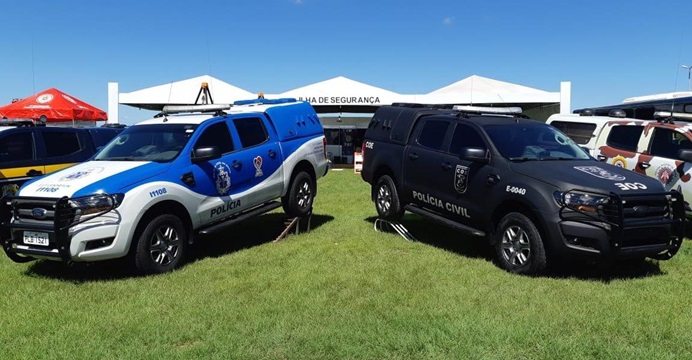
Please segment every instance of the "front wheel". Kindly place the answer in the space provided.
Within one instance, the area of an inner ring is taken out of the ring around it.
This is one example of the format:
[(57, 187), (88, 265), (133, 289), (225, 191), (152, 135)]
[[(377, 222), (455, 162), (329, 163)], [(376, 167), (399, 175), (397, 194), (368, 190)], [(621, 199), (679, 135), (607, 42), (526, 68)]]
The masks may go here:
[(293, 178), (288, 192), (282, 199), (282, 203), (284, 211), (289, 217), (306, 217), (312, 210), (316, 188), (315, 182), (311, 176), (305, 171), (301, 171)]
[(539, 232), (531, 220), (523, 214), (514, 212), (506, 215), (500, 222), (496, 232), (495, 247), (497, 260), (500, 266), (507, 271), (518, 274), (527, 275), (537, 274), (543, 271), (546, 267), (546, 255), (544, 245)]
[(186, 240), (186, 233), (181, 221), (177, 216), (169, 214), (164, 214), (156, 217), (146, 226), (137, 240), (134, 256), (134, 265), (137, 272), (143, 274), (154, 274), (167, 272), (177, 267), (183, 258)]
[(375, 186), (375, 201), (376, 209), (380, 218), (391, 221), (399, 221), (404, 214), (404, 210), (401, 205), (396, 186), (390, 175), (385, 175), (379, 178)]

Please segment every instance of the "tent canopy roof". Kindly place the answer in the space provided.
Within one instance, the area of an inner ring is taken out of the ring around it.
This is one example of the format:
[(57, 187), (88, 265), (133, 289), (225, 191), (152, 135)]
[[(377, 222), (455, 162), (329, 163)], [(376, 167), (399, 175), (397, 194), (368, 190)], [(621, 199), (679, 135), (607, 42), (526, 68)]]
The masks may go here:
[(0, 108), (0, 117), (11, 119), (26, 119), (41, 120), (47, 122), (61, 122), (77, 120), (84, 121), (103, 121), (107, 119), (107, 113), (83, 101), (73, 97), (55, 88), (50, 88)]
[[(399, 102), (413, 102), (435, 104), (495, 104), (519, 106), (523, 103), (530, 104), (555, 104), (560, 102), (560, 92), (549, 92), (474, 75), (426, 94), (402, 94), (340, 76), (276, 94), (264, 94), (268, 98), (290, 97), (310, 102), (319, 113), (358, 112), (374, 112), (379, 106)], [(205, 75), (198, 77), (127, 93), (120, 93), (120, 103), (127, 105), (154, 110), (161, 110), (166, 104), (194, 104), (202, 82), (208, 82), (214, 103), (231, 103), (237, 100), (253, 98), (257, 95), (209, 76)]]
[[(162, 110), (163, 106), (171, 104), (178, 105), (190, 105), (195, 104), (196, 99), (198, 104), (209, 103), (225, 104), (232, 103), (237, 100), (249, 99), (257, 96), (245, 90), (208, 75), (201, 76), (151, 87), (132, 92), (119, 94), (119, 103), (122, 104), (152, 110)], [(202, 98), (207, 95), (200, 93), (203, 83), (207, 84), (212, 99)]]

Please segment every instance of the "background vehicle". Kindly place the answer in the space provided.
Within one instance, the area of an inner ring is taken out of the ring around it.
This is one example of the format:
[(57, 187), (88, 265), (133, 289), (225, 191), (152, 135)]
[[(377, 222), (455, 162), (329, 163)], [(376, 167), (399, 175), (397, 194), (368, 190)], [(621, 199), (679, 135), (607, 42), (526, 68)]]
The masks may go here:
[(238, 221), (267, 212), (281, 206), (290, 217), (306, 216), (310, 213), (317, 190), (315, 181), (327, 173), (324, 132), (317, 116), (310, 104), (292, 99), (257, 99), (223, 106), (211, 105), (166, 108), (159, 116), (130, 127), (112, 140), (90, 161), (55, 173), (24, 185), (17, 195), (0, 203), (0, 215), (5, 226), (2, 235), (3, 249), (15, 262), (39, 258), (67, 261), (96, 261), (129, 256), (132, 264), (139, 273), (157, 273), (172, 270), (182, 261), (186, 248), (198, 234), (222, 231)]
[(675, 190), (682, 193), (687, 200), (686, 204), (687, 216), (692, 217), (689, 201), (692, 197), (692, 125), (687, 121), (692, 120), (692, 98), (687, 98), (688, 104), (683, 99), (674, 99), (678, 102), (673, 105), (672, 100), (656, 100), (644, 102), (630, 102), (617, 106), (577, 110), (579, 114), (554, 114), (546, 122), (561, 130), (579, 144), (589, 149), (591, 155), (599, 160), (655, 178), (668, 190)]
[(365, 134), (362, 178), (372, 186), (371, 195), (380, 218), (396, 222), (407, 211), (471, 234), (486, 237), (495, 248), (498, 264), (508, 271), (524, 274), (540, 273), (551, 259), (566, 257), (609, 259), (625, 257), (667, 259), (677, 253), (683, 238), (683, 199), (677, 191), (666, 192), (656, 180), (610, 165), (597, 162), (565, 135), (550, 125), (523, 117), (515, 111), (504, 115), (495, 113), (500, 109), (460, 107), (440, 109), (415, 103), (381, 107), (374, 115)]
[(20, 186), (29, 179), (49, 173), (86, 160), (115, 136), (123, 130), (123, 126), (85, 127), (57, 127), (35, 126), (32, 121), (4, 121), (0, 121), (0, 186), (2, 186), (2, 195), (14, 195)]

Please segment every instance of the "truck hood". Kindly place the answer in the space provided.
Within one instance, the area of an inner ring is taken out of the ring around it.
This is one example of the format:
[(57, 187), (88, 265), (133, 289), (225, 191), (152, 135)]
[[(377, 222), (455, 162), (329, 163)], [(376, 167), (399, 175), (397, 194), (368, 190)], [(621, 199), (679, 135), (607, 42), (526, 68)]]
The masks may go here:
[(165, 172), (170, 164), (166, 163), (135, 161), (89, 161), (46, 175), (26, 184), (19, 189), (18, 196), (29, 196), (59, 198), (64, 196), (73, 197), (99, 193), (116, 193), (121, 192), (123, 188)]
[[(556, 186), (562, 191), (577, 189), (601, 193), (631, 194), (638, 192), (662, 192), (666, 190), (657, 180), (632, 171), (605, 163), (592, 160), (545, 160), (543, 161), (529, 161), (509, 164), (512, 170), (525, 176)], [(640, 185), (626, 185), (635, 183)]]

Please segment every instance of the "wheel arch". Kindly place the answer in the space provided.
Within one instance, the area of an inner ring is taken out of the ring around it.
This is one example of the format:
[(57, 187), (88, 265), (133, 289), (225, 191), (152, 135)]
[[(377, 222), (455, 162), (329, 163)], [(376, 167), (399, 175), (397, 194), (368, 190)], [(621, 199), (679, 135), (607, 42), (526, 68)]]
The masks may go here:
[(192, 243), (194, 238), (192, 220), (186, 208), (180, 203), (174, 200), (165, 200), (157, 203), (148, 208), (138, 221), (130, 245), (130, 253), (137, 242), (136, 241), (142, 233), (150, 221), (156, 217), (163, 214), (171, 214), (177, 216), (181, 221), (186, 233), (187, 239), (187, 243)]
[(548, 247), (550, 242), (549, 241), (545, 241), (547, 236), (545, 224), (535, 208), (529, 204), (518, 200), (506, 200), (499, 204), (494, 210), (490, 219), (489, 232), (488, 240), (491, 245), (495, 245), (495, 236), (496, 230), (502, 219), (509, 213), (516, 212), (524, 215), (530, 219), (537, 229), (543, 241), (544, 246)]
[(371, 190), (371, 200), (374, 201), (375, 199), (375, 195), (377, 182), (379, 178), (385, 175), (390, 176), (396, 187), (397, 185), (397, 190), (401, 191), (401, 187), (393, 171), (389, 166), (385, 165), (380, 165), (376, 170), (372, 179)]
[[(296, 175), (302, 171), (307, 172), (316, 184), (316, 175), (315, 170), (313, 166), (309, 161), (305, 160), (301, 160), (294, 166), (288, 179), (289, 181), (287, 182), (288, 186), (282, 191), (283, 195), (287, 194), (291, 187), (294, 179)], [(317, 186), (315, 186), (315, 197), (317, 194)]]

